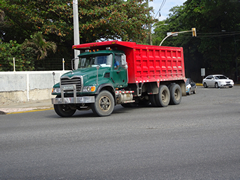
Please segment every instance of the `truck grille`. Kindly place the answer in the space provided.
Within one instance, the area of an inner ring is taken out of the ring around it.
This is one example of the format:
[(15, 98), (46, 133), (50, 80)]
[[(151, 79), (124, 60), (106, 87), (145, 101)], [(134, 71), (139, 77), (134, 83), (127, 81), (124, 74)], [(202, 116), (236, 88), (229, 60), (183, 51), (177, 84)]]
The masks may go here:
[(76, 85), (76, 89), (77, 91), (81, 91), (82, 89), (82, 78), (80, 77), (71, 77), (73, 78), (66, 77), (62, 77), (61, 80), (61, 85), (74, 85), (74, 84)]

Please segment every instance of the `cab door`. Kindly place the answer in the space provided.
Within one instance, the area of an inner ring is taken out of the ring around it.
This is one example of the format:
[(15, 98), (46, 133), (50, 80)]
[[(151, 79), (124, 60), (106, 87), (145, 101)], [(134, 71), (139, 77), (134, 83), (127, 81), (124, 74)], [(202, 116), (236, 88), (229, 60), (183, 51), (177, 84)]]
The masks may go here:
[(114, 53), (113, 62), (113, 67), (112, 67), (113, 69), (111, 78), (115, 88), (119, 88), (126, 87), (128, 82), (127, 74), (127, 70), (125, 67), (124, 69), (122, 57), (125, 55), (121, 53), (116, 53), (115, 55)]

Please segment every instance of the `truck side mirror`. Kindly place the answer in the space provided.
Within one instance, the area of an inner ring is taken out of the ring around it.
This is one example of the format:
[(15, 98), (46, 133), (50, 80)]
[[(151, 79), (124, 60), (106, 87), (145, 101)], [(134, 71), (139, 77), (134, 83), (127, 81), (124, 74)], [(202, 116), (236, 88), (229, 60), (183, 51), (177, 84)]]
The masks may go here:
[(77, 70), (78, 69), (79, 61), (79, 57), (77, 57), (76, 59), (75, 57), (74, 65), (74, 69)]
[(74, 70), (75, 63), (75, 59), (73, 58), (71, 61), (71, 69)]
[(124, 69), (128, 69), (128, 67), (126, 59), (126, 55), (124, 54), (121, 55), (121, 60), (122, 66)]
[(71, 61), (71, 66), (72, 70), (77, 70), (78, 68), (79, 60), (78, 56), (77, 58), (73, 58)]

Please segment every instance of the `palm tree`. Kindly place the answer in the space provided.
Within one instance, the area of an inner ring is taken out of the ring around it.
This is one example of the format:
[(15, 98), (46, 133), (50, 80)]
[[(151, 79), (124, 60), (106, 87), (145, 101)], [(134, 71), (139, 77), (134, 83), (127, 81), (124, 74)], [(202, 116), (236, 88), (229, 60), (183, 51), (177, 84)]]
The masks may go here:
[[(4, 21), (5, 14), (3, 10), (0, 9), (0, 23), (1, 27)], [(5, 35), (5, 32), (0, 29), (0, 40), (4, 38), (1, 36)]]
[(0, 22), (4, 21), (4, 17), (5, 15), (4, 10), (3, 12), (0, 8)]
[(50, 50), (52, 50), (55, 54), (57, 47), (56, 43), (48, 41), (46, 41), (43, 37), (42, 33), (41, 32), (37, 32), (32, 36), (30, 37), (33, 39), (29, 40), (25, 40), (23, 44), (22, 45), (23, 48), (29, 47), (33, 47), (34, 50), (37, 55), (37, 60), (40, 60), (45, 58), (46, 56), (47, 58), (47, 52)]

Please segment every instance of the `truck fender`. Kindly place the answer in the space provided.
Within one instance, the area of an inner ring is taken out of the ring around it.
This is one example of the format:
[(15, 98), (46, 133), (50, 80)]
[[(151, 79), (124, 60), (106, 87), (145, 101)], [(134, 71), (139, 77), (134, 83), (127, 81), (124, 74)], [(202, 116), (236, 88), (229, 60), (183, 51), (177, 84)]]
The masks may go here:
[(113, 85), (111, 84), (106, 83), (104, 84), (99, 85), (98, 89), (97, 89), (95, 94), (99, 94), (102, 89), (106, 89), (107, 87), (107, 91), (109, 89), (112, 89), (110, 91), (112, 92), (110, 93), (115, 92), (114, 89)]
[(116, 99), (115, 90), (112, 84), (104, 83), (106, 84), (103, 84), (99, 85), (98, 90), (97, 88), (95, 95), (96, 93), (96, 95), (100, 93), (103, 89), (108, 91), (113, 95), (115, 102), (115, 106), (116, 104)]

